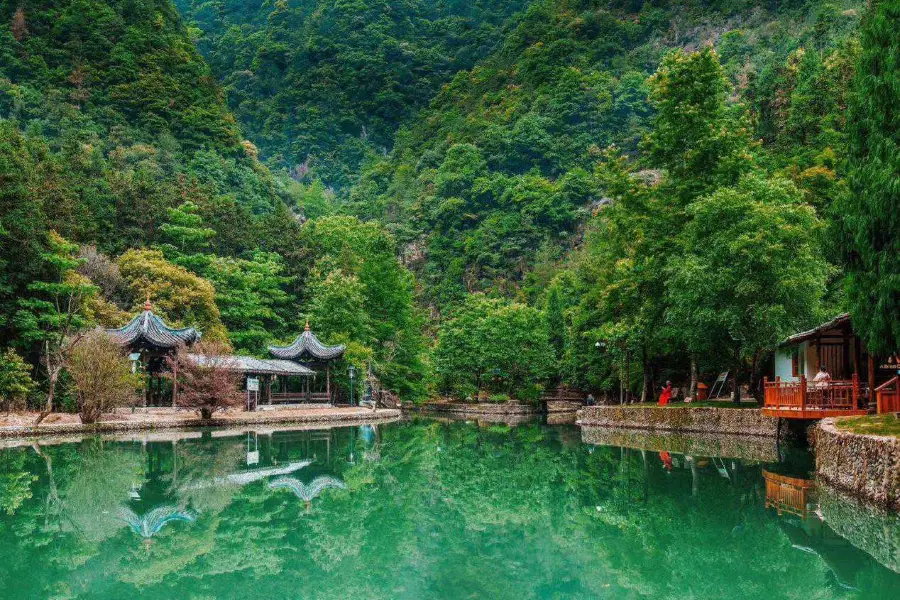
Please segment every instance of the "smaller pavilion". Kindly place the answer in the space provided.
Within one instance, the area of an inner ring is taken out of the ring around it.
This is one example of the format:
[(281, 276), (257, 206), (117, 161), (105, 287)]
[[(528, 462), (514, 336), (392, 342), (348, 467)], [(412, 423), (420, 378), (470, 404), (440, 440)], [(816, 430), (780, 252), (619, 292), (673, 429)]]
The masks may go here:
[[(230, 355), (222, 357), (222, 366), (229, 371), (242, 374), (244, 378), (245, 390), (249, 387), (246, 382), (248, 378), (261, 379), (263, 384), (252, 399), (248, 393), (248, 410), (255, 410), (261, 405), (272, 405), (272, 385), (274, 380), (286, 381), (289, 377), (299, 377), (305, 380), (315, 377), (315, 372), (301, 364), (289, 360), (269, 359), (259, 359), (254, 357), (239, 355), (234, 356)], [(207, 362), (207, 357), (197, 354), (189, 354), (188, 358), (193, 362), (202, 366)]]
[(152, 312), (152, 307), (148, 296), (143, 312), (135, 317), (124, 327), (116, 329), (107, 329), (106, 333), (114, 340), (128, 348), (142, 368), (147, 377), (144, 388), (144, 406), (157, 406), (172, 405), (177, 390), (170, 389), (170, 383), (161, 375), (166, 369), (165, 357), (176, 351), (179, 346), (190, 346), (200, 340), (202, 334), (193, 327), (181, 328), (171, 328)]
[(283, 388), (277, 393), (270, 392), (270, 398), (280, 401), (291, 401), (298, 398), (310, 401), (323, 401), (331, 404), (333, 399), (330, 379), (331, 362), (340, 359), (346, 350), (346, 346), (342, 344), (334, 345), (327, 345), (321, 342), (311, 330), (308, 320), (303, 331), (289, 346), (270, 346), (269, 350), (272, 356), (278, 359), (299, 363), (308, 369), (319, 370), (324, 368), (326, 374), (324, 390), (313, 390), (310, 383), (315, 384), (315, 377), (311, 382), (309, 378), (305, 378), (305, 389), (299, 392), (293, 392)]

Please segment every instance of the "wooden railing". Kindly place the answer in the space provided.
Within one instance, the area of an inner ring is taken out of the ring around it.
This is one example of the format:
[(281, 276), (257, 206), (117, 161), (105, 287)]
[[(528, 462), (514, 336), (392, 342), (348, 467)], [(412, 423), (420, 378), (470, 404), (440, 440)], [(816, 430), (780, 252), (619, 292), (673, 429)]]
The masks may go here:
[(305, 402), (322, 403), (326, 403), (330, 401), (329, 394), (322, 392), (308, 393), (304, 392), (273, 392), (270, 399), (271, 403), (300, 403)]
[(858, 407), (859, 391), (859, 383), (858, 378), (855, 374), (851, 380), (833, 380), (825, 382), (808, 382), (804, 375), (797, 381), (783, 381), (778, 377), (774, 381), (764, 380), (764, 406), (771, 409), (804, 411), (813, 410), (854, 410)]
[(877, 404), (877, 413), (882, 414), (896, 412), (900, 412), (900, 377), (898, 375), (875, 389)]

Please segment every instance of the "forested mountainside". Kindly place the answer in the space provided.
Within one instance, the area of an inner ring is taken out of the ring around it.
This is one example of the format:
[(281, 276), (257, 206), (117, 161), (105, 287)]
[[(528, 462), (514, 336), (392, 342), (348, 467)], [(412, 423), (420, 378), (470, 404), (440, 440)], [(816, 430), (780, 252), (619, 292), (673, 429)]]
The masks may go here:
[(391, 151), (396, 129), (415, 115), (456, 72), (471, 68), (502, 43), (508, 24), (528, 2), (524, 0), (405, 0), (401, 2), (386, 0), (176, 0), (176, 4), (193, 28), (197, 44), (224, 89), (229, 104), (250, 139), (260, 148), (263, 160), (287, 169), (296, 179), (321, 181), (325, 187), (344, 190), (357, 180), (361, 164)]
[(600, 390), (647, 387), (662, 375), (727, 367), (758, 377), (768, 352), (786, 335), (848, 308), (872, 349), (892, 351), (898, 338), (896, 163), (897, 0), (684, 1), (506, 0), (502, 2), (342, 0), (0, 0), (0, 343), (5, 347), (0, 374), (28, 372), (44, 385), (52, 356), (64, 367), (65, 341), (73, 330), (121, 324), (150, 297), (155, 311), (175, 326), (194, 325), (240, 352), (263, 356), (267, 343), (290, 340), (310, 317), (323, 340), (348, 343), (347, 363), (373, 368), (384, 384), (408, 397), (494, 393), (530, 397), (559, 382)]
[[(168, 0), (71, 1), (45, 0), (25, 3), (2, 0), (0, 9), (0, 338), (38, 367), (34, 377), (43, 378), (45, 350), (78, 328), (94, 325), (119, 326), (150, 297), (155, 311), (174, 325), (198, 325), (207, 340), (227, 340), (236, 350), (260, 355), (273, 340), (288, 341), (302, 329), (304, 317), (322, 318), (321, 335), (350, 343), (348, 355), (360, 363), (391, 354), (381, 367), (388, 385), (408, 393), (420, 382), (421, 329), (412, 301), (412, 279), (395, 258), (396, 243), (375, 224), (365, 225), (352, 218), (323, 219), (315, 224), (314, 241), (302, 226), (308, 193), (295, 180), (272, 172), (258, 160), (255, 144), (246, 140), (206, 62), (200, 56), (174, 5)], [(366, 306), (366, 315), (341, 319), (345, 307), (358, 313)], [(311, 302), (306, 291), (314, 289), (319, 303)], [(74, 306), (80, 317), (73, 320), (66, 309)], [(326, 323), (340, 323), (340, 330), (329, 329)]]
[[(858, 50), (859, 2), (609, 2), (535, 1), (500, 49), (471, 70), (458, 73), (429, 106), (398, 133), (395, 151), (367, 168), (352, 194), (351, 211), (387, 222), (405, 243), (433, 302), (456, 302), (468, 292), (496, 290), (532, 298), (546, 281), (546, 275), (528, 282), (535, 265), (543, 272), (577, 242), (579, 229), (606, 196), (593, 172), (601, 150), (612, 144), (638, 159), (640, 140), (648, 133), (654, 113), (646, 81), (671, 49), (697, 50), (710, 43), (716, 49), (731, 86), (730, 99), (747, 107), (755, 137), (763, 141), (755, 159), (788, 173), (819, 209), (828, 205), (841, 181), (847, 92)], [(659, 168), (650, 161), (638, 161), (643, 168)]]

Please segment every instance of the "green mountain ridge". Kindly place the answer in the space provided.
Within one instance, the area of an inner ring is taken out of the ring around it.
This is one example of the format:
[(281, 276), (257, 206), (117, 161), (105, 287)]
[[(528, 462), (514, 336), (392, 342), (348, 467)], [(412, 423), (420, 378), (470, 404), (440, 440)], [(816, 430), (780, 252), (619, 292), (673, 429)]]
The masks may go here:
[(513, 21), (527, 1), (407, 0), (396, 2), (385, 0), (288, 0), (243, 2), (239, 0), (176, 0), (176, 4), (193, 29), (199, 47), (226, 92), (228, 103), (250, 138), (261, 148), (263, 158), (301, 179), (314, 178), (341, 191), (353, 184), (363, 163), (391, 150), (396, 129), (415, 115), (456, 72), (470, 68), (500, 44), (509, 21)]
[(433, 302), (457, 302), (466, 292), (497, 290), (530, 298), (547, 279), (528, 280), (534, 268), (548, 268), (579, 240), (578, 229), (605, 194), (592, 173), (602, 149), (613, 144), (634, 156), (653, 116), (646, 83), (664, 54), (675, 48), (695, 49), (713, 44), (735, 89), (734, 96), (750, 108), (757, 136), (763, 143), (759, 158), (775, 168), (786, 168), (821, 209), (840, 186), (840, 146), (843, 142), (843, 110), (855, 55), (860, 3), (796, 2), (762, 4), (750, 2), (643, 2), (535, 1), (499, 49), (470, 71), (461, 71), (417, 117), (402, 127), (393, 153), (367, 167), (350, 195), (348, 211), (384, 222), (422, 258), (416, 268)]

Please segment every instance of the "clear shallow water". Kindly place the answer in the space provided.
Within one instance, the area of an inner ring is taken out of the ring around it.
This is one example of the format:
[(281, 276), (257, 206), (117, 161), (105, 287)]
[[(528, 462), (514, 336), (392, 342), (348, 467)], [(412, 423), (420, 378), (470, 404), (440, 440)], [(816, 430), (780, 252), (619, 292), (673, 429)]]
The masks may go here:
[(766, 598), (897, 598), (899, 591), (896, 520), (874, 516), (833, 498), (806, 501), (807, 516), (766, 508), (767, 486), (763, 471), (805, 477), (803, 459), (781, 465), (585, 444), (577, 427), (528, 425), (513, 427), (422, 419), (412, 422), (317, 431), (156, 433), (148, 443), (92, 437), (73, 443), (0, 449), (0, 598), (366, 598)]

